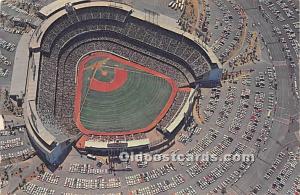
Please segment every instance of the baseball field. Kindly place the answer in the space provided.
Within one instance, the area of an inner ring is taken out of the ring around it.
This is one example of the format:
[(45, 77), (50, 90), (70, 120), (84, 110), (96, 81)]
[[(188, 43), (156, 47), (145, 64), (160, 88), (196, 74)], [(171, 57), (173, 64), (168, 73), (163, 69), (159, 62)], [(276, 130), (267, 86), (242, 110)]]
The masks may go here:
[(175, 81), (168, 77), (158, 72), (110, 53), (102, 52), (98, 51), (87, 55), (81, 59), (78, 65), (76, 83), (76, 92), (74, 108), (74, 119), (78, 128), (85, 134), (104, 135), (114, 135), (129, 134), (148, 131), (155, 127), (167, 112), (173, 102), (177, 92), (177, 87)]

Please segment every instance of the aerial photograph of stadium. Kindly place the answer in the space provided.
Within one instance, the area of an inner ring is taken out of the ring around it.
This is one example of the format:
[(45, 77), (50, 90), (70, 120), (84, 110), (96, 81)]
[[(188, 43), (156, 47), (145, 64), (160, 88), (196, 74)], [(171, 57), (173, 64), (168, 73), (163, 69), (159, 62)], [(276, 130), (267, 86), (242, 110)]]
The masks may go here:
[(227, 195), (300, 195), (300, 104), (299, 77), (300, 25), (299, 0), (0, 0), (0, 195)]

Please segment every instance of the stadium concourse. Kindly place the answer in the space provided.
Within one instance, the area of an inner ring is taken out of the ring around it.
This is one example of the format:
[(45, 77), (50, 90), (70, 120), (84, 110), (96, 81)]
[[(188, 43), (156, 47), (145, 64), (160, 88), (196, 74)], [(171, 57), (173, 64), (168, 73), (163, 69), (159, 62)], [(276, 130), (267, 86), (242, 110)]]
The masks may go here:
[(145, 13), (123, 4), (104, 2), (95, 2), (75, 1), (71, 4), (57, 1), (39, 10), (39, 17), (44, 20), (34, 32), (29, 44), (30, 55), (25, 106), (25, 120), (28, 127), (29, 136), (41, 157), (50, 164), (57, 165), (62, 162), (74, 142), (81, 152), (95, 152), (99, 154), (104, 154), (114, 151), (142, 151), (163, 150), (173, 144), (175, 135), (184, 124), (193, 107), (196, 88), (200, 85), (212, 87), (220, 85), (221, 69), (220, 63), (210, 48), (199, 39), (178, 29), (167, 25), (164, 20), (169, 17), (161, 15), (155, 24), (144, 19)]

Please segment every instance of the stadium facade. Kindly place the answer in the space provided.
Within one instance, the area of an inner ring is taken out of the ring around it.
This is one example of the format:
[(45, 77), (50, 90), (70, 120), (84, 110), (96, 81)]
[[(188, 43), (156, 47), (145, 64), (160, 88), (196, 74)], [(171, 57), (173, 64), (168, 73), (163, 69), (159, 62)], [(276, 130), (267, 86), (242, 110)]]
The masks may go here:
[[(20, 42), (20, 44), (27, 44), (29, 56), (25, 58), (28, 62), (26, 86), (24, 104), (24, 115), (29, 137), (40, 156), (47, 162), (53, 165), (58, 165), (64, 158), (74, 143), (79, 150), (84, 151), (105, 152), (113, 150), (135, 150), (163, 147), (164, 143), (169, 144), (168, 135), (174, 134), (184, 124), (184, 120), (191, 112), (197, 87), (214, 87), (220, 84), (221, 65), (212, 50), (198, 38), (177, 28), (170, 26), (166, 21), (172, 20), (166, 16), (160, 15), (154, 23), (148, 20), (144, 12), (134, 9), (127, 5), (117, 3), (84, 1), (79, 0), (67, 1), (62, 0), (53, 2), (40, 10), (39, 16), (43, 21), (31, 34), (30, 42)], [(74, 121), (74, 106), (78, 69), (78, 63), (82, 56), (94, 51), (105, 51), (121, 57), (129, 61), (143, 65), (147, 64), (149, 69), (155, 70), (173, 79), (179, 89), (172, 105), (161, 120), (156, 122), (155, 128), (165, 135), (161, 142), (151, 143), (151, 128), (145, 133), (129, 135), (123, 131), (119, 130), (113, 135), (87, 133), (80, 130)]]

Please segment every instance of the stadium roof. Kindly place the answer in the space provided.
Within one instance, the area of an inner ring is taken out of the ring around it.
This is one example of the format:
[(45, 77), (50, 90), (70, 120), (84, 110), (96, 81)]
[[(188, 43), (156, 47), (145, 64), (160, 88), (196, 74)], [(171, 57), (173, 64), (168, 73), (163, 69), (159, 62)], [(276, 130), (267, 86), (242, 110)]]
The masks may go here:
[(176, 118), (166, 129), (167, 132), (172, 133), (180, 123), (185, 116), (186, 114), (189, 110), (191, 104), (190, 100), (194, 99), (192, 98), (195, 94), (195, 89), (192, 89), (188, 97), (188, 99), (185, 103), (180, 111), (176, 117)]
[(30, 41), (31, 36), (33, 32), (32, 30), (30, 33), (25, 33), (21, 38), (16, 49), (16, 54), (15, 56), (13, 70), (11, 83), (10, 94), (12, 96), (17, 96), (21, 97), (23, 96), (21, 95), (25, 93), (25, 89), (27, 77), (28, 63), (29, 54), (28, 45)]
[[(47, 130), (43, 125), (41, 121), (39, 120), (37, 120), (33, 122), (37, 123), (36, 124), (36, 132), (40, 138), (41, 138), (49, 145), (50, 145), (55, 141), (55, 137), (50, 133)], [(30, 106), (32, 111), (35, 112), (36, 112), (35, 102), (33, 101), (29, 101), (29, 106)]]
[(5, 124), (3, 115), (0, 115), (0, 131), (5, 129)]
[(48, 17), (55, 12), (59, 10), (65, 6), (65, 4), (70, 3), (72, 3), (87, 2), (87, 0), (58, 0), (60, 1), (55, 1), (40, 9), (39, 14), (44, 15), (42, 16)]
[(209, 80), (215, 80), (213, 81), (217, 80), (220, 80), (222, 76), (222, 69), (213, 69), (209, 72), (208, 79)]

